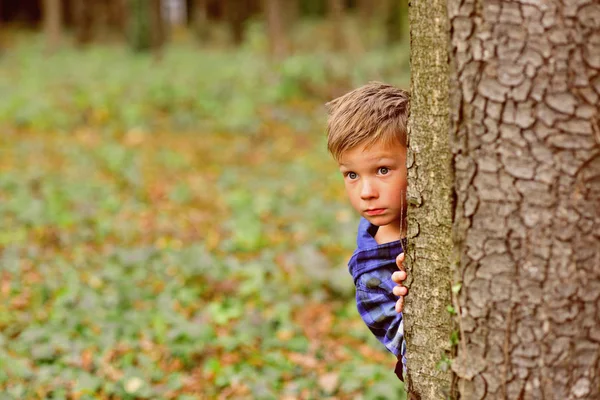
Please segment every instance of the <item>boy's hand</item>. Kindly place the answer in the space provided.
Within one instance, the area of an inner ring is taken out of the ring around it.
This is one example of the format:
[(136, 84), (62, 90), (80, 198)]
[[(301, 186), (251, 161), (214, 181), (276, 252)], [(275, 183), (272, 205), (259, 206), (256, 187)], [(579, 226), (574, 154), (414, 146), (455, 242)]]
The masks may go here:
[(400, 271), (397, 271), (392, 274), (392, 280), (398, 285), (393, 288), (393, 294), (400, 297), (395, 306), (396, 312), (400, 313), (403, 309), (404, 301), (404, 296), (406, 296), (408, 292), (408, 289), (402, 285), (403, 281), (407, 278), (407, 274), (404, 267), (403, 263), (405, 257), (403, 252), (396, 257), (396, 263)]

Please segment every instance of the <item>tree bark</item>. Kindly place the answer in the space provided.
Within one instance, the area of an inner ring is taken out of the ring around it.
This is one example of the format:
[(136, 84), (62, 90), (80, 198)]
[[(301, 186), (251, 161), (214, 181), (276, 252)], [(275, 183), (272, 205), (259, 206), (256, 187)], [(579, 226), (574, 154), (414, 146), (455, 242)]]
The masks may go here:
[(284, 26), (289, 35), (295, 25), (300, 18), (301, 15), (300, 10), (300, 0), (285, 0), (283, 3), (284, 7), (283, 8), (284, 12), (283, 14)]
[(429, 400), (446, 398), (452, 394), (452, 379), (449, 368), (439, 368), (438, 364), (446, 357), (450, 357), (451, 348), (449, 341), (452, 329), (452, 319), (446, 308), (451, 305), (451, 272), (453, 243), (451, 237), (452, 215), (452, 176), (449, 137), (449, 108), (448, 33), (446, 0), (412, 0), (409, 9), (411, 32), (411, 113), (409, 121), (408, 184), (408, 238), (407, 265), (409, 294), (404, 307), (404, 325), (407, 344), (407, 388), (413, 399)]
[(117, 31), (120, 36), (124, 36), (127, 29), (127, 14), (126, 10), (127, 10), (126, 0), (110, 0), (109, 5), (109, 16), (108, 18), (110, 26)]
[(401, 2), (402, 3), (407, 0), (383, 0), (381, 4), (381, 21), (384, 26), (385, 37), (385, 41), (387, 45), (399, 42), (402, 38)]
[(71, 6), (72, 6), (75, 28), (75, 38), (77, 45), (82, 46), (91, 42), (93, 36), (94, 20), (90, 5), (86, 0), (72, 0)]
[(44, 32), (47, 44), (47, 51), (54, 52), (59, 46), (61, 41), (62, 19), (62, 0), (44, 0), (43, 4)]
[(209, 35), (209, 29), (208, 25), (209, 21), (208, 16), (208, 0), (193, 0), (192, 15), (192, 23), (193, 29), (201, 43), (204, 42), (208, 39)]
[(164, 16), (162, 10), (161, 0), (151, 0), (149, 5), (150, 21), (150, 26), (151, 46), (153, 49), (156, 57), (161, 57), (162, 53), (162, 49), (166, 40), (167, 29)]
[(389, 3), (385, 20), (387, 45), (401, 42), (404, 39), (405, 35), (408, 31), (407, 26), (408, 0), (394, 0)]
[(539, 1), (470, 1), (448, 0), (448, 14), (451, 22), (452, 78), (453, 159), (456, 171), (456, 213), (454, 228), (457, 247), (460, 253), (459, 276), (462, 286), (459, 297), (461, 341), (452, 367), (458, 376), (461, 399), (600, 399), (600, 197), (600, 6), (596, 1), (561, 2)]
[(244, 37), (244, 26), (250, 14), (248, 8), (250, 7), (247, 1), (237, 0), (225, 0), (223, 4), (225, 9), (224, 12), (226, 19), (229, 23), (232, 34), (233, 42), (236, 46), (242, 44)]
[(147, 0), (129, 0), (129, 5), (128, 12), (129, 16), (128, 37), (131, 48), (135, 51), (138, 52), (148, 51), (151, 47), (151, 29), (150, 14)]
[(374, 12), (374, 3), (370, 0), (356, 0), (356, 6), (358, 11), (359, 17), (363, 23), (371, 24)]
[(263, 2), (264, 10), (266, 15), (270, 48), (270, 51), (272, 55), (278, 58), (285, 56), (288, 48), (287, 37), (284, 26), (284, 9), (283, 0), (264, 0)]
[(334, 50), (339, 50), (343, 49), (345, 44), (344, 41), (343, 22), (344, 8), (344, 4), (342, 0), (328, 0), (328, 12), (331, 28), (332, 26), (332, 42)]
[(110, 0), (103, 0), (105, 1), (88, 2), (86, 6), (92, 8), (90, 10), (94, 17), (94, 28), (93, 36), (101, 41), (111, 37), (114, 33), (114, 29), (111, 25), (110, 15), (111, 17), (111, 7)]
[(3, 55), (4, 45), (3, 29), (4, 11), (4, 0), (0, 0), (0, 57)]
[(133, 50), (142, 52), (153, 50), (156, 56), (160, 56), (160, 52), (165, 41), (165, 28), (161, 8), (161, 0), (130, 0), (129, 15), (129, 36), (130, 44)]

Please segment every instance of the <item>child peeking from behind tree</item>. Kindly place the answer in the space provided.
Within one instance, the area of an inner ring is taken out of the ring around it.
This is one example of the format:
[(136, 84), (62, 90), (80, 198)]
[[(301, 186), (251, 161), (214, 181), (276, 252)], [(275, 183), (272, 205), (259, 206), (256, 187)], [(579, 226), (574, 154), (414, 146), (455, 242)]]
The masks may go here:
[(406, 240), (406, 198), (407, 176), (406, 163), (407, 141), (407, 123), (409, 108), (409, 99), (406, 91), (381, 83), (373, 82), (356, 89), (326, 104), (329, 114), (327, 131), (328, 149), (338, 164), (351, 205), (361, 216), (358, 226), (357, 247), (349, 262), (349, 271), (355, 283), (357, 308), (366, 325), (381, 343), (397, 357), (396, 374), (402, 380), (406, 365), (402, 310), (404, 297), (408, 289), (401, 284), (407, 278), (403, 265)]

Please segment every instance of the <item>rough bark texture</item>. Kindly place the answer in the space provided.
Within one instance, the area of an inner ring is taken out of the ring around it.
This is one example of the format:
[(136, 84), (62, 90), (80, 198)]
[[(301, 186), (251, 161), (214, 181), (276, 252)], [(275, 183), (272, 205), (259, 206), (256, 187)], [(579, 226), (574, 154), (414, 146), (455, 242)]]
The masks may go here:
[(458, 375), (461, 399), (600, 399), (600, 132), (599, 128), (600, 68), (600, 3), (596, 0), (561, 1), (539, 0), (502, 1), (448, 0), (448, 12), (452, 27), (452, 56), (454, 69), (452, 112), (455, 137), (453, 148), (456, 177), (457, 209), (454, 229), (461, 254), (460, 328), (463, 335), (453, 367)]
[(411, 114), (409, 122), (408, 185), (408, 240), (407, 265), (409, 294), (406, 299), (404, 317), (407, 343), (408, 389), (413, 397), (425, 400), (444, 399), (450, 394), (451, 372), (444, 372), (435, 366), (450, 352), (449, 340), (452, 327), (451, 315), (446, 311), (451, 302), (450, 294), (452, 245), (451, 231), (452, 221), (452, 182), (449, 134), (448, 31), (446, 5), (446, 0), (411, 0), (409, 11), (411, 33)]

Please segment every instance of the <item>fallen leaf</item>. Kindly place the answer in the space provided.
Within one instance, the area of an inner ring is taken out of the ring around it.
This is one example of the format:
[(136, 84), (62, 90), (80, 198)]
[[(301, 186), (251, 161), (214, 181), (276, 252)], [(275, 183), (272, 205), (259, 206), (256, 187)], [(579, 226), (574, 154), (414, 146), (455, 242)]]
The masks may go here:
[(331, 372), (321, 376), (317, 379), (320, 387), (325, 393), (330, 394), (334, 393), (334, 392), (338, 386), (339, 382), (339, 374), (335, 372)]

